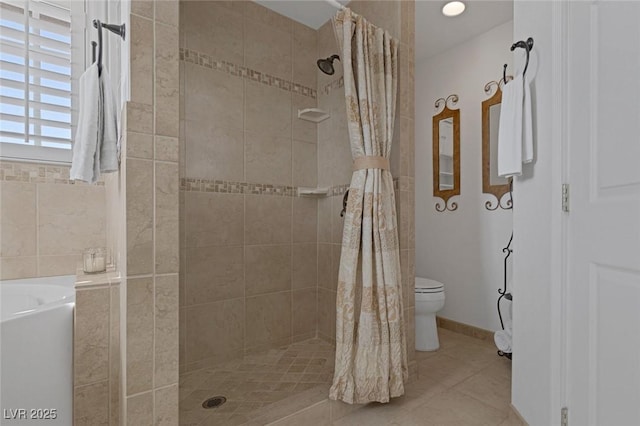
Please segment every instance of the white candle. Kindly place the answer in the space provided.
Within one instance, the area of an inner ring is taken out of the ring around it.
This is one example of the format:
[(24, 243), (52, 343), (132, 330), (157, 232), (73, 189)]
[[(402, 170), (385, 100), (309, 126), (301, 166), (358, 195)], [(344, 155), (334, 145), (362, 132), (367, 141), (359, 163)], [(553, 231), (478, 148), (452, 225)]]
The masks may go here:
[(89, 273), (104, 272), (106, 269), (106, 254), (104, 249), (98, 248), (91, 248), (85, 250), (83, 254), (83, 269), (85, 273)]
[(100, 272), (105, 271), (105, 258), (99, 254), (98, 253), (94, 259), (94, 268), (93, 272)]

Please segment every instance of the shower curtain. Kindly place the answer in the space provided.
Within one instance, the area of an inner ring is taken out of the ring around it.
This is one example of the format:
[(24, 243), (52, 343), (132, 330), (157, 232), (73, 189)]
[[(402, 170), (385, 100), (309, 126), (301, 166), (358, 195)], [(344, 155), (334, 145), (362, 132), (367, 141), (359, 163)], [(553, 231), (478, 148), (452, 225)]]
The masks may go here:
[(404, 382), (408, 376), (396, 210), (393, 180), (389, 167), (396, 103), (398, 42), (385, 31), (376, 27), (349, 9), (344, 9), (334, 17), (333, 22), (342, 56), (344, 71), (344, 82), (351, 150), (354, 164), (344, 225), (336, 308), (336, 365), (330, 398), (350, 403), (386, 402), (404, 393)]

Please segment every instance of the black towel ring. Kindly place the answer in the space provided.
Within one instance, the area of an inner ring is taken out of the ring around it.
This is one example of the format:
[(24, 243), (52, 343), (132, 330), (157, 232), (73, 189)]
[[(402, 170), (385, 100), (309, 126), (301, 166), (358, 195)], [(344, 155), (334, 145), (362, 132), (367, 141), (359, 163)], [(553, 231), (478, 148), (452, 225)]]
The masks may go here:
[[(511, 51), (513, 51), (517, 48), (523, 48), (526, 53), (526, 59), (525, 66), (523, 72), (523, 77), (525, 76), (529, 63), (530, 56), (530, 52), (534, 46), (534, 42), (533, 38), (529, 37), (525, 42), (521, 40), (513, 44), (510, 48)], [(507, 78), (506, 74), (507, 64), (504, 64), (503, 69), (503, 80), (506, 85), (507, 82), (506, 78)]]

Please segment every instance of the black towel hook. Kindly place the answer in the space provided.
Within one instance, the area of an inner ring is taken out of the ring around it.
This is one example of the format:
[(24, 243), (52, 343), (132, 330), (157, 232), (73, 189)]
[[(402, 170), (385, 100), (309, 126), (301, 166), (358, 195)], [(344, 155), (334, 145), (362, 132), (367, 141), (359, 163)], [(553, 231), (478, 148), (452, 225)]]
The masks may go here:
[(517, 48), (521, 48), (525, 49), (526, 55), (526, 61), (525, 66), (523, 72), (523, 76), (525, 75), (529, 64), (530, 52), (533, 47), (534, 43), (534, 42), (533, 38), (529, 37), (526, 42), (521, 40), (515, 43), (511, 46), (510, 50), (513, 51)]
[[(525, 41), (521, 40), (511, 45), (510, 50), (513, 51), (517, 48), (521, 48), (525, 49), (526, 55), (526, 59), (525, 66), (523, 72), (523, 77), (525, 76), (529, 63), (530, 53), (534, 45), (534, 40), (530, 37)], [(507, 82), (506, 77), (506, 72), (507, 64), (504, 64), (503, 71), (503, 79), (505, 83)]]
[[(99, 19), (94, 19), (93, 24), (94, 28), (98, 29), (98, 53), (97, 60), (98, 72), (101, 73), (102, 65), (102, 50), (103, 45), (102, 40), (102, 28), (105, 28), (111, 32), (120, 36), (124, 41), (126, 32), (125, 24), (120, 25), (108, 24), (102, 23)], [(96, 62), (95, 55), (95, 42), (92, 42), (93, 57), (93, 61)]]
[(91, 42), (92, 48), (92, 63), (96, 62), (96, 54), (97, 42), (93, 41)]
[(98, 52), (97, 61), (98, 73), (101, 74), (102, 66), (102, 50), (103, 45), (102, 38), (102, 26), (100, 20), (95, 19), (94, 21), (93, 19), (93, 26), (98, 29)]

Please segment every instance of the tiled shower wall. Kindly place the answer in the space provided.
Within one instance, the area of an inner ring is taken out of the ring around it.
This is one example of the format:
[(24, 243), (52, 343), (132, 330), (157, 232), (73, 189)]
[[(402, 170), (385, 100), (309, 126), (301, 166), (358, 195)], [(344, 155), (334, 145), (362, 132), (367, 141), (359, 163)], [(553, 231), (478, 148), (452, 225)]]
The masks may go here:
[[(350, 183), (352, 172), (352, 160), (347, 123), (342, 64), (334, 61), (335, 75), (326, 75), (318, 70), (318, 107), (330, 113), (330, 118), (318, 125), (318, 181), (320, 187), (340, 187), (345, 189), (318, 201), (318, 336), (335, 344), (336, 308), (336, 294), (341, 250), (342, 234), (344, 221), (340, 214), (342, 207), (344, 192)], [(322, 59), (335, 54), (340, 54), (331, 21), (327, 21), (318, 31), (318, 54)]]
[(181, 57), (181, 200), (180, 359), (182, 372), (199, 369), (248, 353), (316, 336), (317, 238), (317, 203), (315, 199), (297, 197), (295, 187), (317, 187), (316, 125), (296, 118), (298, 109), (316, 107), (316, 32), (250, 1), (224, 2), (182, 1), (180, 5)]
[(179, 94), (178, 1), (173, 0), (131, 1), (130, 24), (127, 29), (127, 36), (130, 40), (131, 97), (126, 107), (126, 137), (123, 164), (126, 228), (126, 264), (122, 271), (126, 273), (126, 282), (122, 292), (123, 303), (122, 330), (125, 364), (123, 370), (123, 412), (127, 425), (174, 425), (178, 423), (178, 284), (179, 254), (178, 250), (179, 178), (178, 170)]
[[(182, 371), (194, 370), (247, 353), (316, 335), (332, 342), (335, 338), (335, 301), (343, 222), (339, 215), (344, 191), (351, 179), (351, 158), (347, 128), (341, 65), (336, 61), (336, 74), (329, 76), (319, 72), (315, 60), (339, 53), (330, 21), (316, 32), (251, 2), (181, 2), (181, 202), (180, 359)], [(413, 142), (413, 2), (385, 1), (381, 2), (352, 2), (349, 6), (401, 40), (397, 118), (392, 156), (392, 171), (397, 182), (397, 197), (409, 355), (413, 362), (414, 315), (413, 306)], [(331, 114), (331, 118), (317, 126), (297, 119), (297, 109), (316, 105)], [(296, 197), (296, 187), (333, 187), (330, 196), (316, 200)]]

